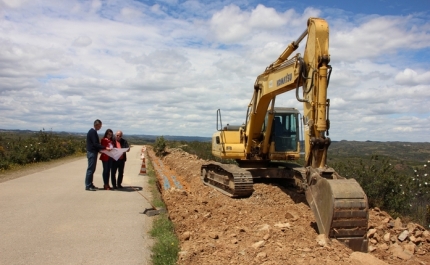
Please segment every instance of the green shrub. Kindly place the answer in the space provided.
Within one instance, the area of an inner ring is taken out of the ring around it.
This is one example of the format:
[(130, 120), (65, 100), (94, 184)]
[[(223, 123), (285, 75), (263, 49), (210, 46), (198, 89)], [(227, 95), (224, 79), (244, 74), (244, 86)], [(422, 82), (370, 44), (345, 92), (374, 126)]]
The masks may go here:
[(393, 213), (400, 213), (404, 212), (410, 199), (410, 195), (407, 191), (405, 184), (407, 183), (407, 177), (397, 172), (387, 159), (380, 159), (377, 155), (372, 155), (368, 161), (359, 160), (359, 164), (354, 164), (349, 161), (345, 164), (341, 163), (335, 165), (336, 170), (344, 177), (356, 179), (360, 184), (368, 197), (369, 207), (379, 207), (384, 209), (388, 209)]
[(159, 137), (157, 137), (154, 146), (154, 150), (156, 155), (159, 156), (164, 156), (166, 152), (165, 150), (166, 148), (166, 142), (163, 136)]
[(395, 169), (387, 158), (381, 158), (376, 155), (372, 155), (368, 161), (360, 159), (357, 164), (349, 160), (333, 164), (333, 168), (344, 177), (356, 179), (359, 183), (368, 197), (369, 207), (378, 207), (391, 213), (394, 217), (399, 215), (408, 216), (422, 225), (428, 226), (430, 219), (430, 213), (428, 213), (428, 207), (430, 204), (430, 178), (426, 164), (421, 168), (416, 168), (409, 174)]
[(82, 136), (80, 137), (68, 135), (62, 135), (51, 132), (47, 132), (41, 129), (38, 133), (32, 132), (21, 133), (18, 135), (10, 132), (6, 133), (4, 132), (0, 133), (0, 170), (6, 170), (11, 168), (15, 165), (23, 165), (56, 159), (68, 156), (85, 152), (86, 145), (85, 140)]

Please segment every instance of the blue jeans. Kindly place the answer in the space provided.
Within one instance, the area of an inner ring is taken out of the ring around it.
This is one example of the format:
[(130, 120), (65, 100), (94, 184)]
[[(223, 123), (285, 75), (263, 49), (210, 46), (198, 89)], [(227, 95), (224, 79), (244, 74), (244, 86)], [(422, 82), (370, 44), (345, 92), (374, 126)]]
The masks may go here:
[(113, 161), (112, 157), (111, 159), (110, 157), (108, 161), (102, 161), (103, 169), (103, 173), (102, 173), (104, 185), (109, 185), (109, 176), (111, 172)]
[(88, 152), (87, 150), (88, 167), (86, 173), (85, 181), (85, 185), (86, 189), (91, 188), (89, 187), (93, 186), (93, 176), (96, 169), (98, 153)]

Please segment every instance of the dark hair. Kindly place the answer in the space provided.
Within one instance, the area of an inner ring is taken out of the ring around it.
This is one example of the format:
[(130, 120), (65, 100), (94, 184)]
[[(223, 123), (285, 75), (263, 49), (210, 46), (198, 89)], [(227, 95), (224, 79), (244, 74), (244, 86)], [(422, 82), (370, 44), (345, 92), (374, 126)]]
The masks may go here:
[(108, 133), (111, 133), (112, 136), (111, 137), (113, 136), (113, 131), (111, 129), (107, 129), (104, 135), (104, 138), (107, 138)]
[(97, 119), (94, 121), (94, 126), (101, 124), (102, 124), (101, 120)]

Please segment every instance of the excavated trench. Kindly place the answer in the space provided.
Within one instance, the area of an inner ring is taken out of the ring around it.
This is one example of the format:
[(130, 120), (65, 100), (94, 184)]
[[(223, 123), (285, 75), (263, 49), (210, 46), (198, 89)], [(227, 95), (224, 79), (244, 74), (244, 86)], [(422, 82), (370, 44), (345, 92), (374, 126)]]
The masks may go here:
[(156, 157), (152, 149), (148, 148), (148, 156), (155, 169), (164, 202), (181, 243), (178, 264), (339, 264), (430, 264), (430, 233), (420, 225), (413, 223), (404, 223), (400, 218), (394, 219), (387, 213), (376, 208), (369, 210), (369, 225), (368, 229), (369, 253), (354, 252), (336, 240), (325, 241), (316, 233), (314, 215), (305, 201), (303, 195), (275, 184), (254, 183), (254, 191), (249, 198), (233, 199), (203, 184), (200, 175), (200, 166), (206, 162), (179, 149), (168, 150), (168, 155), (162, 158)]

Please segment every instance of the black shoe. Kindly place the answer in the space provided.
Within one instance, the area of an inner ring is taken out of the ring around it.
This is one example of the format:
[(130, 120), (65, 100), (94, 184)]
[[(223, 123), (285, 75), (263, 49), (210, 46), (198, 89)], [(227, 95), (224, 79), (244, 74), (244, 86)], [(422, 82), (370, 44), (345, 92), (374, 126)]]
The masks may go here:
[(117, 186), (112, 186), (112, 189), (117, 189)]
[(116, 186), (120, 189), (122, 189), (124, 187), (121, 185)]
[(91, 189), (92, 188), (96, 190), (100, 189), (99, 188), (93, 185), (91, 185)]
[(98, 190), (94, 187), (88, 187), (90, 188), (86, 188), (85, 190), (90, 191), (94, 191)]

